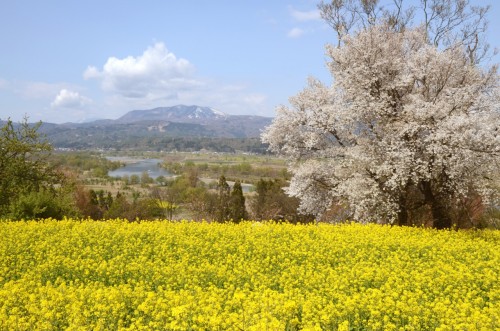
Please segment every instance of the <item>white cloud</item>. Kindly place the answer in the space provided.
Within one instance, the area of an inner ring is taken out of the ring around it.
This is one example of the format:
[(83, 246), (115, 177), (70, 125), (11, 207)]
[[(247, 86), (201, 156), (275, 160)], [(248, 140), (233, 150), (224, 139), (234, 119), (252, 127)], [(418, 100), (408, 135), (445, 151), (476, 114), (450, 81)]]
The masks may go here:
[(298, 26), (294, 27), (288, 31), (287, 36), (290, 38), (299, 38), (308, 33), (315, 32), (317, 28), (317, 24), (321, 19), (320, 11), (316, 9), (317, 10), (301, 11), (289, 6), (288, 8), (290, 16), (291, 16)]
[(311, 21), (319, 20), (321, 19), (320, 12), (319, 10), (301, 11), (297, 10), (290, 6), (289, 8), (290, 14), (295, 20), (300, 22)]
[(84, 77), (84, 79), (101, 78), (102, 76), (102, 75), (96, 67), (92, 66), (88, 66), (83, 75)]
[[(0, 105), (0, 118), (5, 118), (9, 117), (16, 121), (21, 120), (24, 115), (28, 116), (30, 121), (38, 121), (58, 123), (71, 121), (75, 122), (94, 114), (95, 109), (91, 109), (87, 106), (95, 106), (93, 100), (81, 95), (80, 92), (73, 92), (83, 90), (83, 87), (69, 83), (55, 83), (31, 81), (15, 81), (6, 81), (4, 88), (0, 87), (0, 92), (3, 98), (2, 108)], [(100, 112), (97, 116), (103, 116)]]
[(288, 32), (287, 36), (290, 38), (298, 38), (304, 35), (305, 31), (303, 29), (295, 27)]
[(177, 92), (199, 86), (202, 82), (193, 79), (194, 67), (188, 60), (176, 57), (174, 53), (170, 52), (163, 43), (158, 42), (144, 51), (142, 55), (135, 57), (131, 56), (121, 59), (114, 57), (109, 57), (101, 70), (93, 66), (89, 66), (85, 71), (83, 75), (85, 79), (97, 79), (101, 81), (101, 86), (104, 91), (115, 93), (127, 98), (146, 98), (151, 99), (170, 96), (174, 97)]
[(148, 98), (136, 98), (134, 99), (126, 98), (116, 94), (106, 96), (104, 102), (103, 108), (109, 110), (113, 110), (117, 115), (107, 117), (115, 118), (127, 111), (134, 109), (148, 109), (165, 106), (171, 106), (179, 104), (207, 106), (213, 107), (229, 114), (254, 114), (258, 113), (263, 114), (273, 114), (274, 106), (267, 105), (267, 96), (263, 94), (252, 92), (245, 85), (227, 85), (214, 81), (207, 81), (202, 87), (180, 91), (173, 97), (168, 97), (154, 99)]
[(266, 104), (267, 96), (251, 91), (243, 84), (230, 84), (195, 75), (195, 67), (188, 60), (177, 58), (174, 53), (168, 51), (163, 43), (159, 42), (148, 48), (140, 55), (135, 57), (129, 56), (122, 59), (110, 56), (101, 69), (90, 65), (83, 74), (85, 79), (93, 79), (100, 81), (102, 89), (105, 93), (102, 107), (110, 112), (117, 114), (134, 109), (143, 109), (180, 104), (194, 104), (204, 106), (210, 106), (231, 114), (245, 114), (269, 111)]
[(90, 99), (81, 95), (77, 92), (72, 91), (65, 89), (61, 89), (51, 104), (52, 109), (53, 108), (78, 109), (81, 109), (91, 103)]

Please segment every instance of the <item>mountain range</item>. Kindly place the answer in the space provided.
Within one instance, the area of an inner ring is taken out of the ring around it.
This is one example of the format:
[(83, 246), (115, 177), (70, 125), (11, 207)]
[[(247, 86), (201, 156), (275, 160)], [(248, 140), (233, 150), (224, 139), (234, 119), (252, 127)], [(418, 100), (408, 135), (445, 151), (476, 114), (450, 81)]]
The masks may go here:
[(62, 148), (74, 148), (78, 149), (91, 148), (159, 148), (166, 145), (172, 144), (172, 141), (180, 141), (184, 144), (189, 141), (198, 141), (198, 145), (206, 139), (238, 139), (242, 140), (250, 139), (253, 145), (260, 144), (259, 136), (262, 130), (272, 122), (272, 117), (245, 115), (230, 115), (209, 107), (178, 105), (170, 107), (162, 107), (145, 110), (132, 110), (116, 120), (99, 120), (83, 123), (66, 123), (62, 124), (44, 123), (40, 130), (55, 147)]
[(150, 121), (154, 120), (159, 121), (168, 121), (186, 123), (191, 123), (206, 124), (205, 121), (226, 120), (230, 116), (222, 112), (209, 107), (177, 105), (172, 107), (161, 107), (148, 110), (134, 110), (127, 113), (118, 119), (116, 120), (121, 123), (128, 123), (142, 121)]

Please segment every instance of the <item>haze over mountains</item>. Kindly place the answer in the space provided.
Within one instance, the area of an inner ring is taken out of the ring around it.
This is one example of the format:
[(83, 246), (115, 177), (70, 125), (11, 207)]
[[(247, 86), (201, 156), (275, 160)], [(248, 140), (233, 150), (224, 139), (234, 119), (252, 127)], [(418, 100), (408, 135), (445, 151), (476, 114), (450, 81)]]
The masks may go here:
[(178, 140), (209, 138), (219, 139), (252, 139), (255, 145), (262, 130), (272, 122), (272, 118), (259, 116), (245, 115), (230, 115), (209, 107), (179, 105), (170, 107), (162, 107), (145, 110), (132, 110), (116, 120), (99, 120), (83, 123), (69, 123), (59, 124), (43, 123), (41, 130), (55, 147), (68, 148), (128, 148), (132, 146), (162, 146), (170, 143), (174, 138)]

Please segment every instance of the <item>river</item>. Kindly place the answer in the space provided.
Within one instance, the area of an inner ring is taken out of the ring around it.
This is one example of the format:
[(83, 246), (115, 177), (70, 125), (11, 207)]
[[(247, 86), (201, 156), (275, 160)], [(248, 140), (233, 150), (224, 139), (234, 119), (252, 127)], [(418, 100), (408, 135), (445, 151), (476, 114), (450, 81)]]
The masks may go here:
[[(119, 177), (135, 175), (141, 176), (143, 172), (147, 172), (151, 178), (155, 179), (160, 176), (163, 176), (167, 178), (175, 176), (173, 175), (163, 168), (159, 167), (163, 160), (157, 159), (138, 159), (127, 157), (108, 157), (106, 158), (112, 161), (116, 161), (125, 163), (125, 166), (112, 171), (109, 171), (108, 174), (111, 177)], [(245, 194), (253, 190), (253, 185), (242, 183), (242, 189)], [(203, 178), (199, 179), (208, 184), (211, 182), (217, 182), (217, 179)], [(234, 184), (234, 182), (228, 181), (229, 186), (232, 187)]]
[(160, 176), (169, 177), (174, 176), (166, 170), (160, 167), (159, 165), (163, 161), (159, 159), (134, 159), (127, 157), (108, 157), (106, 158), (112, 161), (124, 162), (125, 166), (112, 171), (109, 171), (108, 175), (111, 177), (119, 177), (135, 175), (141, 176), (143, 172), (147, 172), (150, 177), (154, 179)]

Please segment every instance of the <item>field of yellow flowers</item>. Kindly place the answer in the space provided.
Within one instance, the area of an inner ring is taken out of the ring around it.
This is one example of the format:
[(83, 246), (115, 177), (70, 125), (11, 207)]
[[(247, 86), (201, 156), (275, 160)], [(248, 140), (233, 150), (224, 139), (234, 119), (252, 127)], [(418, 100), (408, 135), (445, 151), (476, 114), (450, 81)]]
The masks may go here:
[(373, 225), (298, 225), (246, 222), (238, 224), (151, 222), (133, 223), (117, 220), (107, 222), (69, 220), (59, 221), (40, 221), (0, 222), (0, 330), (435, 330), (500, 330), (500, 232), (491, 230), (473, 231), (446, 231)]

